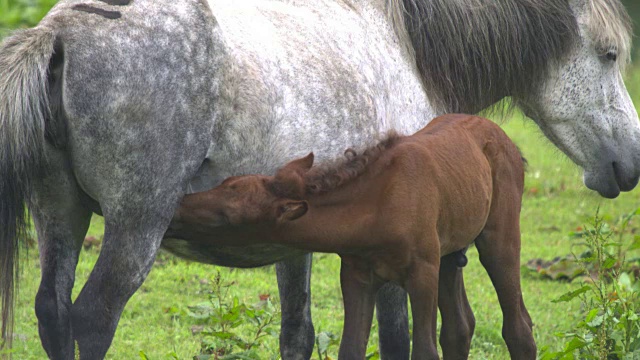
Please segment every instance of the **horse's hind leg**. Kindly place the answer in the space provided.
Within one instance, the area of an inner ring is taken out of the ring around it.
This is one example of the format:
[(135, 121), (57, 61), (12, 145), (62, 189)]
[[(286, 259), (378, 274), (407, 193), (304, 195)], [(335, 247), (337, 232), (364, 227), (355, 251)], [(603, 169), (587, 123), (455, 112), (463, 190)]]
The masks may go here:
[(456, 359), (467, 359), (469, 354), (470, 346), (475, 326), (475, 319), (467, 298), (464, 286), (463, 275), (463, 270), (458, 267), (456, 256), (458, 254), (450, 254), (441, 258), (439, 276), (438, 305), (440, 309), (442, 320), (442, 324), (440, 334), (440, 343), (443, 355), (443, 359), (447, 360)]
[(81, 246), (90, 222), (91, 212), (81, 205), (78, 187), (66, 163), (56, 151), (52, 150), (49, 154), (50, 169), (45, 176), (37, 179), (34, 185), (34, 198), (30, 208), (38, 234), (41, 270), (41, 283), (36, 296), (35, 309), (41, 341), (48, 356), (53, 359), (73, 359), (73, 348), (70, 313), (72, 308), (71, 293), (74, 283), (75, 271)]
[(280, 352), (283, 360), (305, 360), (310, 358), (313, 350), (315, 338), (310, 309), (310, 281), (312, 254), (308, 254), (303, 256), (292, 258), (276, 264), (276, 268), (282, 313), (280, 340)]
[(396, 284), (390, 282), (383, 285), (378, 292), (376, 303), (376, 310), (379, 327), (379, 338), (381, 358), (385, 360), (408, 360), (410, 356), (410, 348), (409, 329), (406, 291)]
[[(127, 206), (123, 204), (119, 207), (111, 208), (103, 206), (105, 222), (105, 231), (100, 255), (84, 287), (72, 307), (72, 322), (74, 339), (78, 342), (81, 360), (103, 359), (111, 343), (122, 312), (127, 302), (143, 282), (151, 269), (158, 249), (177, 202), (177, 195), (164, 192), (160, 196), (166, 195), (166, 204), (160, 205), (149, 199), (149, 203), (144, 205)], [(128, 198), (134, 198), (130, 193)]]
[(520, 284), (520, 240), (519, 217), (519, 206), (515, 207), (510, 203), (515, 197), (494, 195), (492, 210), (484, 230), (476, 240), (476, 244), (480, 257), (481, 262), (487, 271), (496, 290), (503, 314), (503, 326), (502, 333), (512, 359), (536, 359), (536, 345), (532, 333), (532, 326), (531, 319), (524, 305)]
[[(197, 162), (187, 157), (201, 153), (200, 149), (179, 138), (149, 136), (143, 131), (136, 137), (127, 134), (124, 140), (138, 142), (133, 144), (127, 142), (111, 146), (111, 152), (117, 154), (124, 153), (128, 156), (111, 156), (96, 152), (83, 154), (82, 161), (101, 165), (95, 169), (85, 164), (75, 164), (78, 179), (96, 184), (96, 196), (104, 216), (105, 232), (99, 257), (86, 283), (73, 305), (71, 311), (73, 336), (77, 342), (82, 360), (103, 359), (111, 343), (122, 312), (129, 299), (144, 281), (151, 268), (165, 232), (186, 186), (196, 169)], [(182, 151), (171, 151), (180, 146)], [(181, 136), (177, 130), (172, 135)]]

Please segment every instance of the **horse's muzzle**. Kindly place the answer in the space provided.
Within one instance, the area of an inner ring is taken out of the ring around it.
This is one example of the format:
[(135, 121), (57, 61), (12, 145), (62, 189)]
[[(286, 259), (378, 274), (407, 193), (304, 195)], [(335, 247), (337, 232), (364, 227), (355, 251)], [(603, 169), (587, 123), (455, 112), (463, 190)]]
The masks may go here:
[(624, 166), (618, 162), (613, 162), (612, 165), (613, 171), (617, 185), (621, 191), (630, 191), (635, 188), (638, 183), (640, 176), (639, 171), (635, 167), (631, 166)]
[(603, 197), (612, 199), (617, 197), (621, 191), (631, 191), (638, 183), (640, 176), (640, 170), (631, 163), (614, 161), (603, 164), (597, 171), (591, 171), (585, 170), (583, 179), (585, 184), (589, 189), (597, 191)]

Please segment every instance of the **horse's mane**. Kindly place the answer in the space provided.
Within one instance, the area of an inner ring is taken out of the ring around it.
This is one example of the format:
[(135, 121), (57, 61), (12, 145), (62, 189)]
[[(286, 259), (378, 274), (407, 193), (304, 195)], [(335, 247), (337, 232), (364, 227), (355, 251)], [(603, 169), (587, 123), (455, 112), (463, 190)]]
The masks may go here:
[(305, 190), (308, 195), (327, 192), (337, 188), (362, 174), (367, 170), (369, 165), (375, 162), (387, 150), (395, 145), (402, 136), (394, 131), (390, 131), (383, 140), (363, 151), (359, 155), (354, 149), (349, 149), (344, 152), (345, 157), (332, 161), (326, 162), (314, 167), (305, 174)]
[[(388, 0), (388, 7), (396, 32), (407, 49), (413, 54), (427, 92), (439, 112), (460, 112), (473, 113), (481, 110), (504, 96), (529, 94), (538, 87), (545, 78), (549, 64), (567, 54), (580, 40), (577, 20), (567, 0)], [(629, 16), (619, 0), (585, 0), (590, 13), (588, 28), (598, 49), (604, 52), (616, 47), (623, 66), (629, 60), (631, 28)]]

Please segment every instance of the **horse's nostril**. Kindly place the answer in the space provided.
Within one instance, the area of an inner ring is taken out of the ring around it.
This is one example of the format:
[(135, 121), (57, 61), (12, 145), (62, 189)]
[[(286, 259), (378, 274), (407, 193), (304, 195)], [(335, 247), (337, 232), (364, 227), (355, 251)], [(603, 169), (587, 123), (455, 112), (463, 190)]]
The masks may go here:
[(620, 162), (614, 161), (612, 164), (615, 180), (619, 187), (623, 191), (629, 191), (633, 189), (637, 185), (639, 178), (637, 171), (629, 172), (628, 169), (625, 169)]
[(616, 177), (617, 178), (620, 171), (620, 166), (618, 162), (617, 161), (613, 161), (612, 164), (613, 170)]

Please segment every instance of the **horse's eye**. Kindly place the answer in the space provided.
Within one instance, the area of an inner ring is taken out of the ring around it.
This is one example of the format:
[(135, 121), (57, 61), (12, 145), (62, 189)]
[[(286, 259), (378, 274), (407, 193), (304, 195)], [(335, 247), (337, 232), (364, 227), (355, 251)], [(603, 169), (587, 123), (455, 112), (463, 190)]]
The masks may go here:
[(606, 56), (607, 60), (614, 61), (618, 60), (617, 59), (617, 52), (612, 50), (611, 50), (607, 52), (605, 56)]

